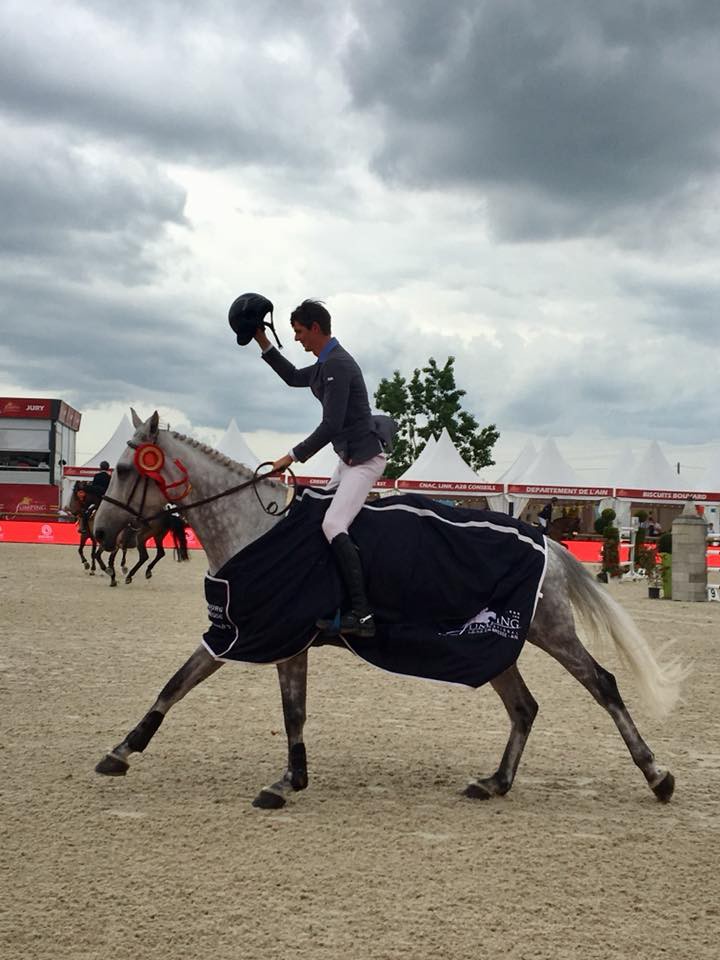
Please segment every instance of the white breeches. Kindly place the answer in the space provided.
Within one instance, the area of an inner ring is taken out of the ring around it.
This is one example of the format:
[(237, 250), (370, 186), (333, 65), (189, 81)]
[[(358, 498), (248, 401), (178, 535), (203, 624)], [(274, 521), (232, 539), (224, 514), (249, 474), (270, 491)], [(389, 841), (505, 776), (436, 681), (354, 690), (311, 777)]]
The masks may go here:
[(361, 464), (350, 466), (339, 460), (334, 473), (324, 489), (336, 491), (322, 523), (322, 530), (329, 543), (340, 533), (347, 533), (350, 525), (359, 512), (375, 483), (383, 474), (387, 460), (386, 455), (381, 453)]

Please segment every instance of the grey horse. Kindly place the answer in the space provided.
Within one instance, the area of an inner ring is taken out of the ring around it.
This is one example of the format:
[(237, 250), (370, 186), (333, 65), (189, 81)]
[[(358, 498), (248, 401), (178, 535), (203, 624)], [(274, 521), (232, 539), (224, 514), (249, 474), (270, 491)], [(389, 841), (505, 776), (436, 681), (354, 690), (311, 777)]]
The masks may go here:
[[(101, 542), (113, 543), (131, 515), (149, 517), (164, 509), (168, 487), (182, 485), (176, 474), (181, 466), (188, 481), (178, 504), (204, 503), (191, 513), (192, 524), (204, 546), (211, 574), (217, 572), (232, 556), (267, 531), (279, 519), (264, 509), (261, 500), (285, 501), (286, 487), (275, 479), (254, 480), (252, 472), (209, 447), (179, 433), (160, 429), (157, 411), (145, 423), (132, 411), (135, 434), (115, 468), (108, 492), (95, 517), (95, 531)], [(592, 636), (608, 635), (632, 672), (646, 704), (657, 717), (667, 714), (675, 703), (685, 670), (675, 658), (662, 665), (625, 611), (561, 545), (548, 541), (549, 554), (542, 595), (526, 639), (552, 656), (573, 675), (610, 714), (633, 759), (659, 801), (669, 802), (674, 790), (674, 775), (657, 764), (653, 753), (640, 734), (621, 697), (614, 676), (595, 661), (576, 635), (573, 607)], [(303, 733), (306, 715), (308, 649), (291, 659), (277, 664), (288, 745), (288, 765), (277, 781), (261, 789), (252, 803), (261, 808), (281, 808), (292, 793), (308, 786), (307, 764)], [(144, 751), (172, 706), (224, 664), (201, 645), (167, 682), (144, 717), (95, 767), (98, 773), (115, 777), (128, 772), (130, 754)], [(538, 706), (515, 664), (490, 681), (510, 716), (511, 732), (496, 772), (470, 781), (464, 792), (467, 797), (484, 800), (506, 794), (512, 785)], [(149, 443), (152, 459), (160, 457), (152, 480), (136, 468), (136, 451)]]

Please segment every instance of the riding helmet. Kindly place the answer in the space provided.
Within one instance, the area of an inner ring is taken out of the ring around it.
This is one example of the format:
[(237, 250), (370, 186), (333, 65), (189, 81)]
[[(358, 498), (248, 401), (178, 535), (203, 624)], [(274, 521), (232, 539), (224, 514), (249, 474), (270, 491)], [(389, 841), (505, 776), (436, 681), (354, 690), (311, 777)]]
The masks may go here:
[[(273, 304), (265, 297), (256, 293), (245, 293), (237, 298), (232, 304), (229, 310), (228, 317), (229, 324), (235, 333), (238, 345), (247, 345), (253, 337), (257, 329), (266, 326), (272, 327)], [(269, 324), (265, 323), (264, 319), (268, 312), (272, 316)]]

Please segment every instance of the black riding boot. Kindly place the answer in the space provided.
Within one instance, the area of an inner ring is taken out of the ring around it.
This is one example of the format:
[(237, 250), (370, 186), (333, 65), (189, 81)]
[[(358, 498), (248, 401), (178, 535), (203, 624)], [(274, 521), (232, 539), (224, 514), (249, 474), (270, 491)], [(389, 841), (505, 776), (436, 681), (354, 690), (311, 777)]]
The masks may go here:
[(337, 620), (319, 620), (316, 625), (322, 630), (364, 637), (371, 637), (375, 635), (375, 621), (367, 600), (364, 576), (357, 548), (347, 533), (340, 533), (331, 541), (331, 548), (351, 601), (351, 611), (345, 613)]

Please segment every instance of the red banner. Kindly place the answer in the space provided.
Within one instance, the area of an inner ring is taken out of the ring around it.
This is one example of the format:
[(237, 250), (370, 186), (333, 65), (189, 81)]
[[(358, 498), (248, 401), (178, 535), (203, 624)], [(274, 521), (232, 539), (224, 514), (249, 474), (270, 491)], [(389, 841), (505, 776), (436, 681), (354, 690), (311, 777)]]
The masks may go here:
[(661, 490), (650, 490), (638, 488), (618, 488), (615, 495), (620, 499), (648, 502), (654, 501), (675, 503), (689, 500), (701, 502), (720, 502), (720, 492), (679, 491)]
[(42, 515), (55, 512), (56, 514), (59, 504), (59, 488), (51, 484), (8, 484), (2, 483), (0, 487), (0, 514), (24, 516)]
[(15, 418), (35, 418), (50, 419), (52, 401), (48, 399), (24, 398), (3, 398), (0, 398), (0, 417)]
[(547, 485), (508, 484), (507, 490), (508, 494), (518, 494), (533, 497), (542, 497), (553, 496), (565, 499), (581, 498), (598, 499), (609, 498), (613, 496), (613, 489), (609, 487), (591, 487)]
[[(0, 542), (19, 543), (43, 543), (79, 546), (79, 535), (76, 524), (67, 522), (20, 521), (0, 519)], [(202, 549), (202, 545), (191, 528), (186, 528), (187, 545), (189, 549)], [(172, 535), (168, 534), (162, 543), (169, 552), (174, 546)]]
[(467, 495), (482, 495), (486, 493), (503, 493), (503, 484), (497, 483), (469, 482), (434, 481), (397, 480), (397, 490), (427, 491), (431, 492), (460, 493)]

